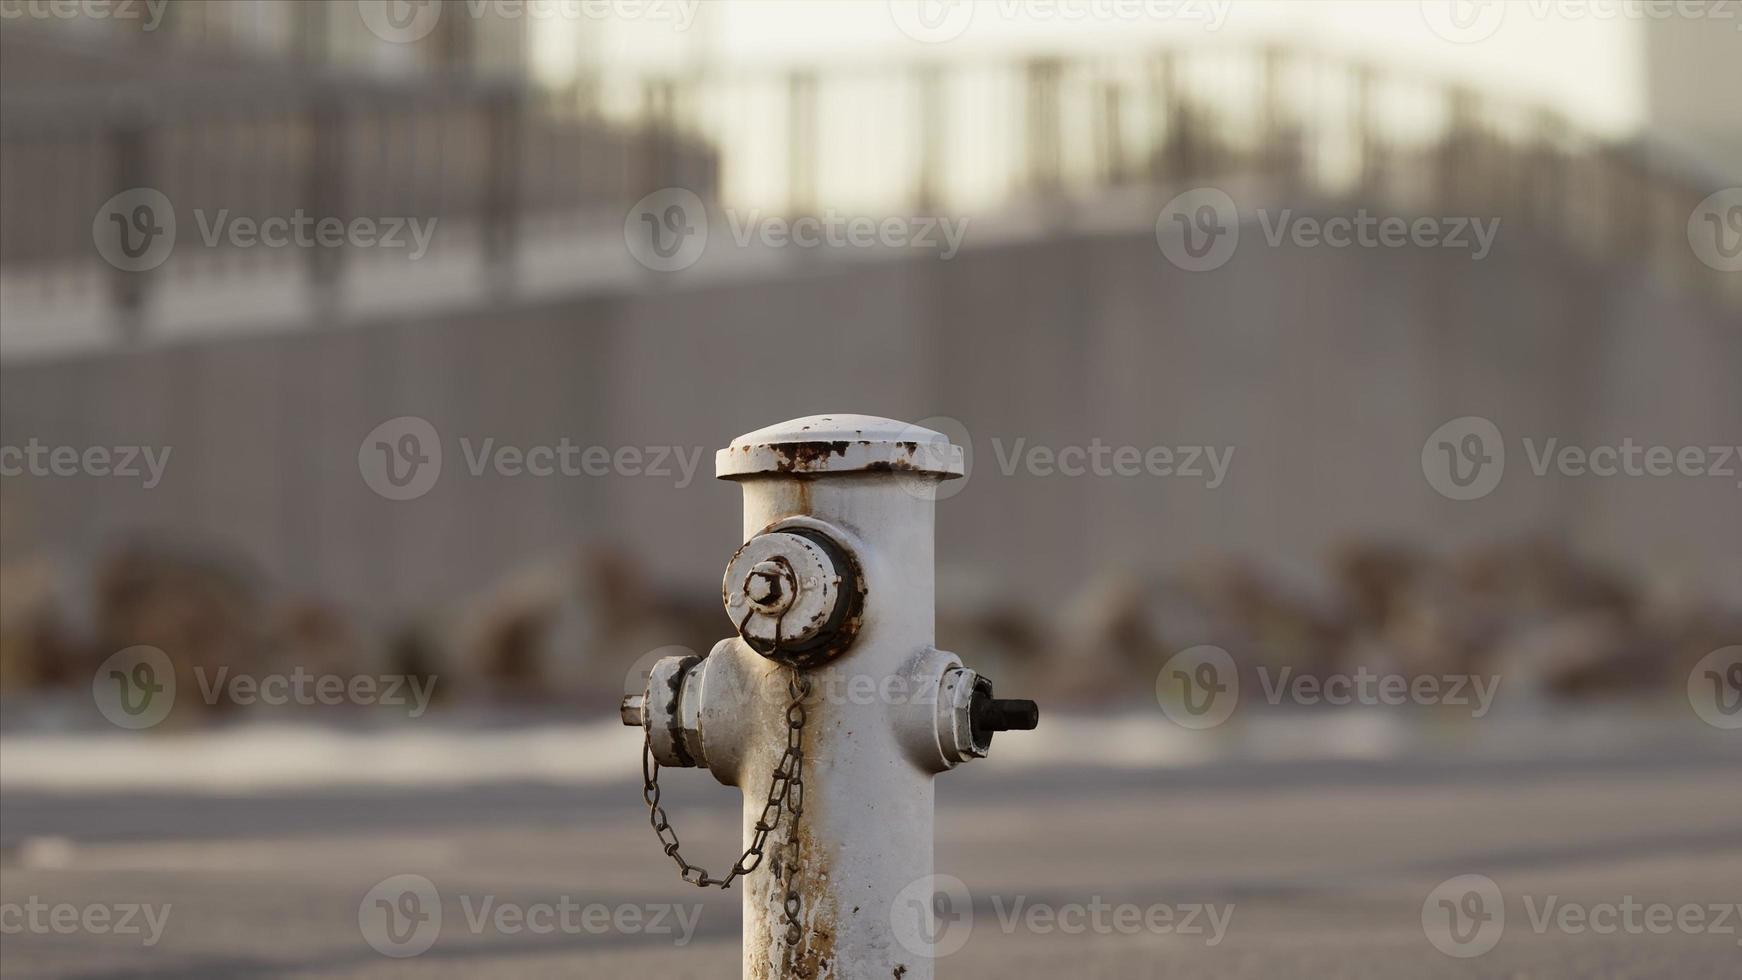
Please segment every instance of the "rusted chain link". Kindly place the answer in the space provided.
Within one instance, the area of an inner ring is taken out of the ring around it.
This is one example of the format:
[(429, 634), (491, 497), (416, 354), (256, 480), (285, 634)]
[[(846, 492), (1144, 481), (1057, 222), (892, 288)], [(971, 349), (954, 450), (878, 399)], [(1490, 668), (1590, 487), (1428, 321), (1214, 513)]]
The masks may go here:
[[(651, 748), (651, 728), (644, 739), (642, 762), (645, 801), (649, 808), (649, 821), (668, 856), (678, 865), (683, 880), (701, 887), (729, 888), (734, 880), (752, 872), (762, 864), (768, 836), (780, 825), (783, 811), (789, 816), (787, 838), (776, 858), (774, 872), (781, 895), (785, 943), (796, 951), (803, 939), (802, 901), (797, 889), (799, 854), (798, 824), (804, 809), (803, 756), (802, 737), (808, 716), (804, 703), (813, 686), (797, 667), (789, 667), (786, 719), (787, 736), (785, 750), (771, 773), (769, 789), (762, 812), (755, 823), (750, 844), (723, 878), (715, 878), (705, 869), (688, 863), (681, 854), (681, 843), (662, 806), (658, 779), (659, 767)], [(784, 612), (775, 621), (774, 650), (779, 650)], [(749, 610), (738, 627), (741, 635), (750, 615)]]
[(797, 890), (797, 877), (800, 863), (799, 824), (804, 808), (803, 758), (802, 747), (795, 753), (793, 748), (799, 745), (806, 720), (806, 713), (802, 703), (811, 686), (809, 680), (802, 677), (795, 667), (789, 679), (789, 703), (786, 714), (788, 730), (788, 752), (793, 767), (788, 774), (786, 808), (789, 818), (786, 843), (777, 859), (777, 879), (783, 887), (783, 919), (786, 924), (785, 941), (796, 950), (803, 938), (801, 920), (801, 900)]
[[(807, 718), (803, 700), (811, 693), (810, 681), (792, 669), (788, 684), (789, 700), (786, 710), (787, 746), (772, 774), (764, 808), (756, 823), (750, 844), (724, 878), (716, 878), (704, 868), (688, 863), (680, 853), (681, 843), (662, 806), (658, 776), (660, 767), (652, 752), (650, 733), (644, 741), (642, 764), (644, 779), (644, 799), (649, 808), (650, 822), (666, 853), (677, 863), (683, 880), (699, 887), (729, 888), (734, 880), (757, 869), (762, 862), (768, 836), (779, 826), (783, 809), (793, 814), (789, 838), (796, 838), (796, 824), (803, 805), (802, 765), (803, 761), (802, 732)], [(789, 910), (795, 897), (789, 887), (787, 900)]]

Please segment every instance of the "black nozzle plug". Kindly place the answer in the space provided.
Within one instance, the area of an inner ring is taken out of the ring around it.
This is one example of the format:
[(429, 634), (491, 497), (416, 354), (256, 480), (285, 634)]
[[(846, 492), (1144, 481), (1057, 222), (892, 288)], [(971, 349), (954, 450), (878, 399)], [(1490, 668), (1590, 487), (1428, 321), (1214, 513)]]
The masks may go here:
[(1039, 713), (1037, 703), (1031, 700), (990, 698), (988, 689), (976, 690), (970, 705), (970, 721), (976, 742), (988, 746), (993, 733), (1006, 731), (1037, 729)]
[(1035, 701), (1020, 699), (990, 699), (985, 702), (986, 728), (991, 731), (1033, 730), (1037, 728), (1039, 715), (1038, 706)]

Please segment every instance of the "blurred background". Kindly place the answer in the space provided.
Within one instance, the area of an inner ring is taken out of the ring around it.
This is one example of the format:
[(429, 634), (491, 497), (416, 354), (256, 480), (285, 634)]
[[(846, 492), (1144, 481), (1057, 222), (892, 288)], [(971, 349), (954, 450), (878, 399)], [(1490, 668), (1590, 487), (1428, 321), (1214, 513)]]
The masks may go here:
[[(637, 739), (614, 711), (654, 657), (728, 636), (718, 576), (739, 541), (739, 489), (712, 479), (712, 454), (740, 433), (805, 414), (852, 411), (923, 423), (966, 448), (970, 473), (938, 502), (939, 643), (1043, 708), (1043, 725), (940, 783), (939, 867), (970, 883), (979, 922), (996, 894), (1228, 900), (1257, 923), (1223, 942), (978, 933), (941, 976), (1733, 976), (1740, 951), (1718, 936), (1515, 936), (1472, 961), (1444, 955), (1422, 937), (1421, 897), (1451, 874), (1493, 873), (1504, 888), (1705, 900), (1742, 880), (1742, 784), (1734, 719), (1742, 693), (1742, 198), (1742, 11), (1721, 3), (1105, 2), (3, 2), (0, 20), (0, 898), (173, 902), (178, 915), (149, 950), (116, 935), (7, 935), (0, 963), (9, 975), (600, 975), (732, 976), (736, 899), (711, 896), (696, 945), (650, 936), (457, 936), (406, 962), (378, 955), (357, 932), (357, 899), (382, 876), (411, 872), (489, 892), (681, 898), (635, 796)], [(1334, 704), (1273, 690), (1277, 676), (1326, 680), (1363, 674), (1492, 682), (1493, 703)], [(1204, 645), (1228, 652), (1246, 693), (1225, 725), (1181, 725), (1165, 664)], [(266, 705), (211, 677), (398, 678), (406, 697)], [(111, 665), (154, 649), (179, 683), (173, 705), (148, 722), (104, 699)], [(694, 773), (673, 775), (698, 840), (731, 851), (735, 794)], [(1433, 234), (1332, 244), (1333, 228), (1372, 218)], [(1676, 463), (1603, 475), (1594, 450), (1631, 447)], [(1167, 472), (1112, 467), (1114, 452), (1163, 449), (1177, 463)], [(1068, 830), (1086, 805), (1106, 815), (1102, 840)], [(535, 450), (577, 465), (534, 473)]]

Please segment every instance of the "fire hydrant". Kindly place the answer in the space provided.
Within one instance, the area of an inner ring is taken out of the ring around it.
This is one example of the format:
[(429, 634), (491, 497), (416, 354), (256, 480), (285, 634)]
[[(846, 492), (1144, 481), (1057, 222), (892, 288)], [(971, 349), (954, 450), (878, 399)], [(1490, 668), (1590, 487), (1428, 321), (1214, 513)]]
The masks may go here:
[[(933, 874), (934, 775), (987, 754), (995, 732), (1037, 727), (1035, 703), (995, 699), (991, 682), (934, 645), (934, 510), (938, 483), (963, 475), (962, 451), (940, 433), (873, 416), (835, 415), (801, 418), (746, 434), (716, 455), (716, 476), (743, 485), (743, 543), (727, 566), (721, 593), (737, 636), (718, 642), (706, 657), (669, 657), (653, 665), (645, 692), (624, 699), (623, 722), (644, 729), (645, 794), (655, 831), (687, 882), (722, 888), (743, 877), (743, 976), (748, 980), (784, 977), (931, 980), (933, 962), (908, 937), (933, 935), (931, 902), (896, 901), (900, 893)], [(743, 793), (744, 856), (718, 877), (689, 861), (659, 801), (660, 767), (702, 767)]]

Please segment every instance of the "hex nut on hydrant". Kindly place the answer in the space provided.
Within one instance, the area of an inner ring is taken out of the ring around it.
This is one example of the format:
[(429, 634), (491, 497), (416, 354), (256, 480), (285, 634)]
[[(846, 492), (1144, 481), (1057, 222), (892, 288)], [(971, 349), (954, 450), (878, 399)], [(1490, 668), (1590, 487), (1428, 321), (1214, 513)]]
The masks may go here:
[[(940, 434), (871, 416), (833, 415), (797, 419), (744, 435), (716, 455), (716, 476), (742, 485), (744, 542), (727, 563), (721, 596), (735, 636), (718, 642), (706, 657), (669, 657), (654, 665), (645, 691), (623, 699), (622, 722), (643, 728), (647, 755), (659, 767), (700, 767), (744, 793), (743, 976), (749, 980), (783, 977), (932, 980), (932, 957), (903, 937), (936, 935), (929, 906), (896, 900), (907, 887), (932, 875), (934, 775), (990, 753), (996, 732), (1036, 728), (1039, 712), (1033, 702), (997, 699), (991, 681), (934, 645), (934, 492), (921, 492), (962, 474), (962, 452)], [(702, 878), (674, 836), (659, 832), (687, 881)], [(664, 818), (653, 770), (647, 795), (656, 830)], [(867, 699), (838, 696), (841, 691), (867, 689), (915, 694)], [(803, 775), (783, 782), (784, 766)]]

